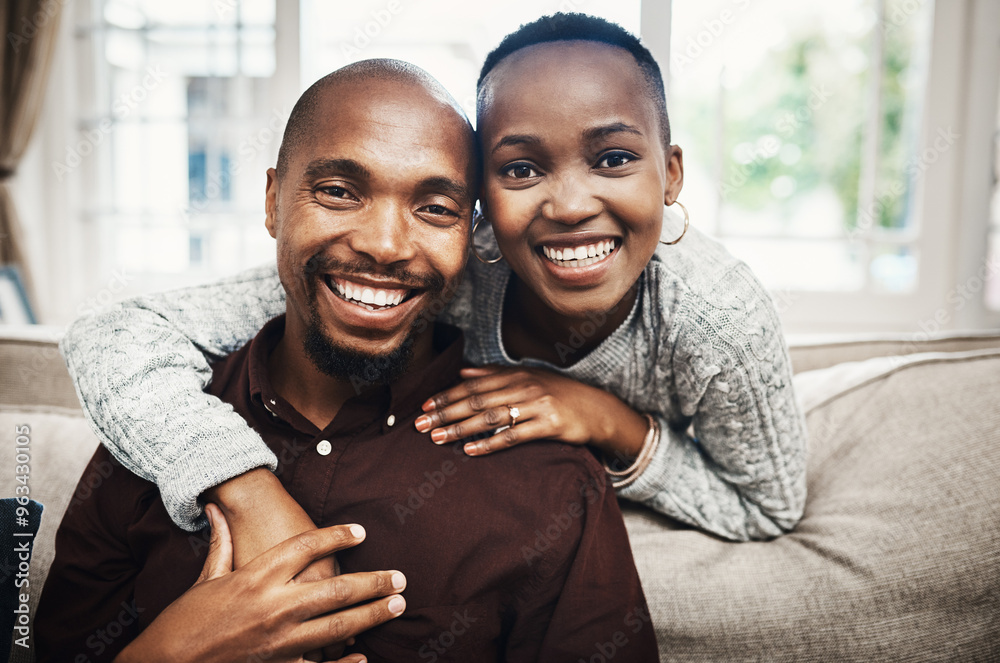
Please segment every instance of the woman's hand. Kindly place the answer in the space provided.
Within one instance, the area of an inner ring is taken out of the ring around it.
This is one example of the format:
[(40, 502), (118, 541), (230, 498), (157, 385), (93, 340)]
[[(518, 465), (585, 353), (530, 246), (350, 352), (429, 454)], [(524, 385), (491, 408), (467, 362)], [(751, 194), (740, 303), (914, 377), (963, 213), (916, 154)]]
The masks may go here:
[[(423, 406), (424, 413), (415, 422), (418, 432), (429, 432), (435, 444), (454, 442), (477, 434), (492, 433), (489, 438), (467, 443), (463, 449), (470, 455), (484, 455), (532, 440), (555, 440), (577, 445), (590, 444), (607, 453), (632, 457), (638, 454), (647, 430), (646, 420), (616, 397), (601, 390), (543, 369), (487, 366), (461, 370), (462, 383), (431, 398)], [(519, 413), (516, 424), (512, 426), (511, 407), (516, 407)]]

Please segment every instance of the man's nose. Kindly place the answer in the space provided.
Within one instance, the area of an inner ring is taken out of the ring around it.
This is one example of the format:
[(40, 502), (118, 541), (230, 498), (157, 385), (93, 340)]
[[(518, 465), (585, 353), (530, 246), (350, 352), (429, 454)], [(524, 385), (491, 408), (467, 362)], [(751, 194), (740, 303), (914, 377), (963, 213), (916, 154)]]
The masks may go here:
[(603, 205), (588, 186), (587, 178), (581, 174), (573, 173), (567, 173), (553, 179), (541, 208), (541, 214), (545, 219), (568, 225), (574, 225), (598, 215), (603, 210)]
[(409, 219), (408, 210), (401, 206), (389, 203), (373, 206), (370, 214), (359, 220), (358, 226), (350, 233), (350, 246), (357, 253), (364, 255), (376, 263), (386, 265), (412, 259), (416, 253), (411, 235), (408, 231)]

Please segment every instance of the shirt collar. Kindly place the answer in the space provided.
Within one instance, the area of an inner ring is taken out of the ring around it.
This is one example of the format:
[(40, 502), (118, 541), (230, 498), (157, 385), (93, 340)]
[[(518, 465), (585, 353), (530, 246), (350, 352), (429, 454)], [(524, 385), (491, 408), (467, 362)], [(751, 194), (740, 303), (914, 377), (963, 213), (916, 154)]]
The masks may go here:
[[(464, 335), (457, 327), (436, 322), (433, 331), (433, 344), (436, 355), (423, 369), (408, 371), (392, 383), (368, 391), (347, 401), (340, 411), (349, 410), (351, 422), (359, 429), (371, 424), (375, 418), (380, 419), (383, 432), (420, 410), (422, 404), (430, 397), (454, 385), (459, 379), (459, 372), (463, 365)], [(270, 413), (302, 431), (315, 434), (317, 428), (276, 393), (272, 385), (268, 370), (268, 359), (285, 332), (285, 315), (281, 315), (268, 322), (251, 342), (248, 358), (249, 387), (251, 400), (267, 409)], [(334, 422), (339, 422), (342, 418), (339, 413)]]

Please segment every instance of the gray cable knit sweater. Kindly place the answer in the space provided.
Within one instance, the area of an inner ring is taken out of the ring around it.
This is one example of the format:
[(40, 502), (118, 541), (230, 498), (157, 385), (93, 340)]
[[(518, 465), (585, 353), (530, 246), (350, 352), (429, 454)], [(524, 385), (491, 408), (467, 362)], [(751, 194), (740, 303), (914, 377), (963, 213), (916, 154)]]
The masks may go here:
[[(714, 241), (692, 229), (678, 246), (660, 246), (640, 278), (638, 297), (626, 321), (598, 347), (564, 371), (537, 360), (514, 361), (505, 353), (500, 336), (503, 296), (511, 272), (504, 262), (487, 266), (471, 260), (461, 291), (441, 318), (467, 331), (466, 356), (470, 362), (542, 366), (609, 391), (640, 411), (658, 415), (664, 435), (653, 461), (637, 481), (618, 494), (687, 523), (736, 541), (774, 537), (792, 528), (802, 515), (805, 498), (806, 429), (793, 389), (789, 359), (773, 302), (747, 267)], [(231, 406), (201, 392), (211, 378), (210, 359), (226, 355), (249, 341), (267, 320), (284, 312), (284, 293), (274, 266), (249, 271), (215, 284), (135, 298), (74, 322), (60, 344), (86, 415), (102, 441), (127, 468), (158, 485), (171, 518), (187, 530), (203, 525), (198, 496), (208, 488), (256, 467), (276, 467), (276, 457)], [(578, 331), (585, 336), (590, 328), (584, 322)]]

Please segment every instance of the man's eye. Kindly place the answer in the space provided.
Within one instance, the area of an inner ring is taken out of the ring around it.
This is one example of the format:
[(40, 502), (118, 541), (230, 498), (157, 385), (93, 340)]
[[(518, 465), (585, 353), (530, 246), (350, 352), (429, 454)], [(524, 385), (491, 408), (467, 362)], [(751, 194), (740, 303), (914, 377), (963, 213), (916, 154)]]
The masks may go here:
[(436, 205), (429, 205), (424, 208), (429, 213), (436, 215), (455, 215), (451, 210), (444, 206), (434, 204)]
[(598, 162), (597, 167), (600, 168), (615, 168), (623, 166), (633, 161), (634, 157), (628, 154), (618, 152), (620, 153), (612, 153), (605, 156)]
[(319, 191), (329, 196), (337, 198), (346, 198), (350, 196), (349, 192), (345, 188), (336, 186), (327, 186), (319, 189)]
[(526, 179), (538, 176), (538, 172), (528, 164), (514, 164), (504, 169), (503, 174), (516, 179)]

